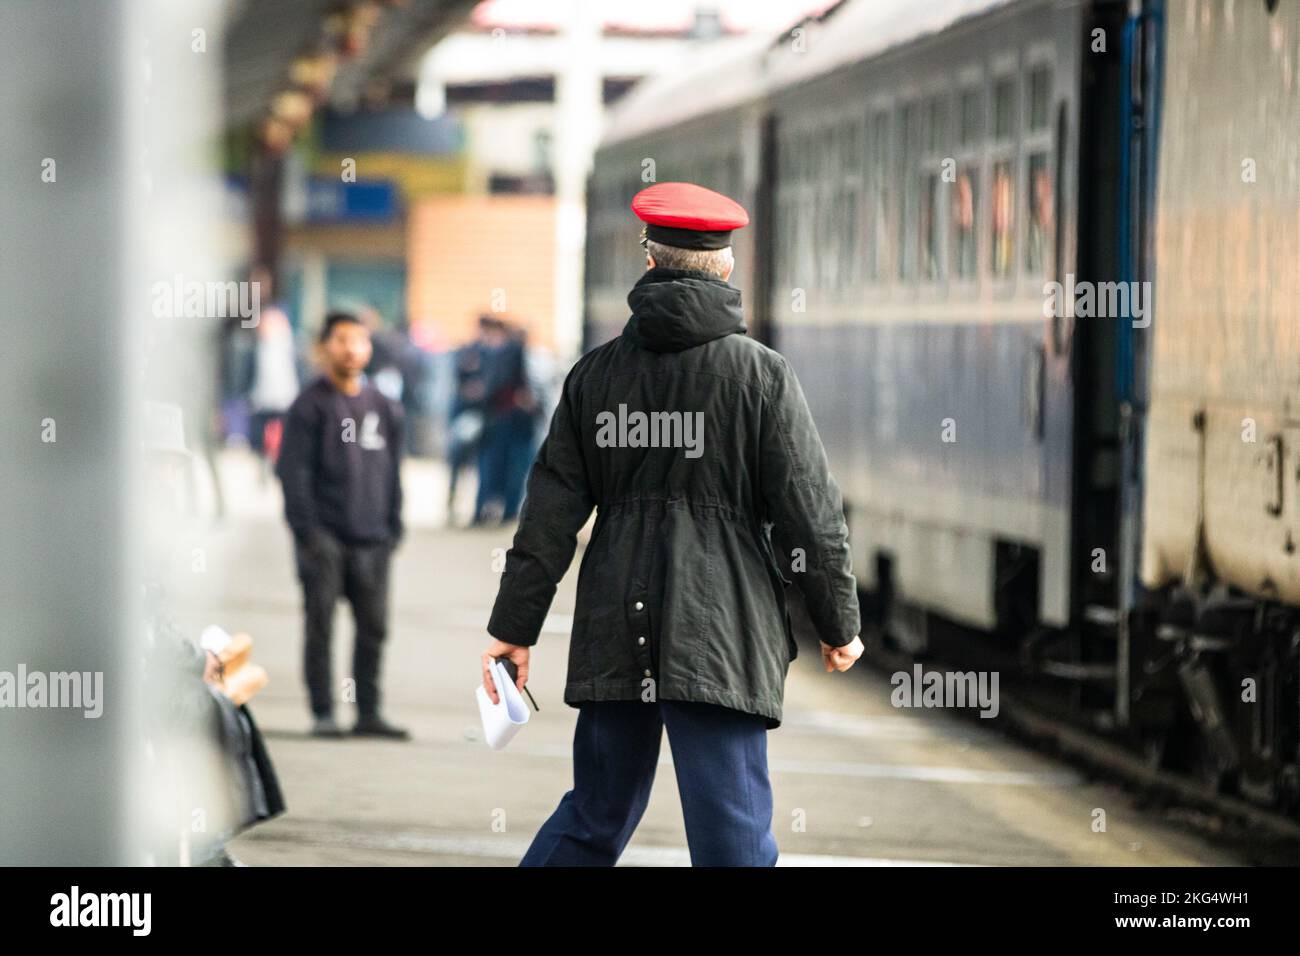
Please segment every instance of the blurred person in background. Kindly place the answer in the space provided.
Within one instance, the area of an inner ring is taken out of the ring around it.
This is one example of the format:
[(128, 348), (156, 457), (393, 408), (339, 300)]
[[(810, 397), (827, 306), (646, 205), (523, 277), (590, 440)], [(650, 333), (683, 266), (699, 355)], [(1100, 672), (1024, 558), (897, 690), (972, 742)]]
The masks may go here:
[(528, 345), (526, 329), (520, 328), (512, 330), (513, 346), (512, 361), (518, 363), (513, 374), (515, 384), (507, 405), (501, 414), (505, 432), (504, 445), (505, 475), (501, 490), (503, 502), (503, 522), (511, 522), (517, 519), (528, 473), (536, 448), (535, 437), (541, 412), (542, 393), (541, 384), (536, 378), (536, 362)]
[(401, 469), (403, 422), (401, 406), (380, 392), (363, 374), (373, 354), (369, 329), (355, 313), (331, 312), (324, 320), (319, 341), (325, 371), (295, 399), (286, 418), (277, 472), (283, 485), (285, 516), (293, 535), (296, 564), (303, 591), (305, 620), (304, 667), (315, 736), (338, 737), (344, 735), (335, 719), (330, 657), (334, 608), (340, 596), (351, 604), (356, 626), (353, 662), (357, 718), (352, 734), (408, 740), (409, 732), (388, 722), (381, 714), (380, 665), (388, 628), (389, 569), (392, 552), (403, 536)]
[(402, 401), (406, 425), (404, 432), (405, 444), (404, 453), (408, 455), (428, 454), (434, 429), (435, 408), (432, 389), (435, 361), (430, 337), (403, 320), (397, 326), (405, 344), (401, 364), (403, 378)]
[(483, 340), (483, 403), (484, 423), (478, 458), (479, 485), (475, 510), (474, 525), (484, 525), (513, 521), (517, 516), (532, 452), (531, 446), (537, 403), (528, 382), (524, 340), (521, 332), (500, 319), (489, 316)]
[(454, 524), (454, 508), (460, 473), (465, 467), (476, 463), (485, 420), (485, 387), (483, 375), (490, 329), (496, 321), (491, 316), (480, 315), (478, 325), (478, 333), (475, 339), (455, 350), (452, 360), (451, 371), (453, 381), (451, 399), (448, 409), (448, 429), (447, 458), (449, 473), (449, 484), (447, 504), (448, 524)]
[(429, 356), (425, 348), (416, 341), (406, 320), (401, 317), (391, 324), (385, 323), (379, 310), (371, 304), (358, 311), (358, 315), (371, 333), (372, 357), (365, 374), (386, 397), (401, 404), (404, 414), (404, 453), (412, 453), (417, 443), (417, 425), (423, 424), (423, 416), (428, 413), (424, 405), (424, 378), (428, 372)]
[(407, 353), (411, 347), (409, 339), (401, 330), (385, 323), (379, 310), (372, 305), (367, 305), (358, 310), (356, 314), (369, 332), (372, 351), (371, 358), (365, 370), (367, 376), (377, 389), (392, 401), (402, 402), (406, 377)]
[(147, 743), (150, 805), (143, 816), (151, 828), (149, 859), (159, 865), (240, 866), (226, 848), (228, 841), (252, 825), (282, 813), (286, 807), (269, 751), (247, 704), (238, 704), (222, 690), (222, 662), (215, 652), (205, 651), (176, 625), (168, 611), (168, 585), (176, 552), (177, 529), (186, 517), (185, 493), (192, 456), (184, 442), (182, 409), (173, 403), (150, 402), (145, 405), (145, 490), (149, 520), (145, 551), (143, 684), (149, 701)]
[[(243, 317), (230, 317), (222, 321), (220, 339), (220, 418), (222, 435), (226, 446), (246, 445), (261, 453), (263, 439), (261, 421), (257, 420), (254, 395), (263, 358), (261, 343), (261, 317), (267, 312), (276, 310), (272, 272), (264, 264), (253, 264), (248, 270), (246, 282), (255, 289), (259, 306), (254, 325), (246, 325)], [(269, 404), (274, 405), (276, 371), (268, 370), (263, 378)], [(297, 372), (295, 364), (294, 377), (296, 382)]]
[(544, 438), (550, 418), (556, 404), (558, 387), (562, 379), (555, 354), (550, 350), (540, 346), (526, 348), (525, 359), (527, 381), (537, 405), (535, 412), (531, 444), (533, 451), (530, 455), (529, 466), (536, 449)]
[(222, 320), (220, 328), (220, 406), (219, 410), (221, 441), (227, 447), (251, 444), (251, 428), (248, 396), (252, 388), (256, 365), (257, 338), (255, 330), (243, 327), (240, 317), (232, 317)]
[(277, 458), (284, 414), (298, 394), (299, 384), (294, 334), (288, 317), (279, 306), (272, 304), (261, 309), (256, 331), (255, 369), (249, 397), (250, 415), (250, 444), (272, 466)]

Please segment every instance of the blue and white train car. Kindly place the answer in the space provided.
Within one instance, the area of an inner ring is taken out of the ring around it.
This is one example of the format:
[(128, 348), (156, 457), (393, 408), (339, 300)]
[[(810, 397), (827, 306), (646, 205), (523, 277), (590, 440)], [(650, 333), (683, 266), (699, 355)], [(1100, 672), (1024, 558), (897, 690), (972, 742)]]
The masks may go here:
[[(1300, 804), (1300, 558), (1297, 554), (1300, 442), (1296, 327), (1284, 305), (1300, 276), (1299, 175), (1300, 12), (1275, 0), (845, 0), (772, 41), (739, 43), (728, 56), (634, 89), (612, 116), (590, 179), (586, 311), (589, 346), (618, 334), (627, 318), (626, 294), (643, 265), (627, 203), (649, 181), (691, 180), (732, 195), (751, 212), (751, 227), (737, 233), (737, 270), (752, 334), (786, 354), (799, 375), (844, 494), (858, 577), (891, 638), (910, 651), (926, 648), (938, 621), (988, 648), (989, 667), (1010, 661), (1096, 727), (1124, 733), (1150, 755), (1279, 807)], [(1270, 688), (1266, 705), (1246, 712), (1234, 704), (1236, 685), (1253, 674)], [(1244, 155), (1267, 167), (1268, 182), (1250, 192), (1234, 176)], [(1243, 419), (1259, 423), (1259, 443), (1242, 447)], [(1227, 317), (1251, 332), (1234, 339)]]

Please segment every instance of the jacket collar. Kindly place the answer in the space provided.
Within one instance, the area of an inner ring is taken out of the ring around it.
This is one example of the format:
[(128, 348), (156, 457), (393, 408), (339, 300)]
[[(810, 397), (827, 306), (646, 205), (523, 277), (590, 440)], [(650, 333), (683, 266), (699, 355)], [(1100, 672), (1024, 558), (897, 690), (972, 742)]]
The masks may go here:
[(681, 351), (730, 334), (746, 332), (739, 289), (705, 272), (656, 267), (645, 272), (637, 281), (627, 297), (632, 313), (622, 333), (639, 346), (657, 352)]

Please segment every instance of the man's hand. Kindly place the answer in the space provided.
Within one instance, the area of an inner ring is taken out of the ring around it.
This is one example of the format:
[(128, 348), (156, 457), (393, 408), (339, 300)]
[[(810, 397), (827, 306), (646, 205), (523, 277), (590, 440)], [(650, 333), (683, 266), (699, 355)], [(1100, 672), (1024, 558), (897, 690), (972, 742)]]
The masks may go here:
[(510, 644), (492, 637), (489, 647), (482, 655), (481, 666), (484, 687), (493, 703), (499, 703), (499, 697), (491, 676), (490, 665), (495, 659), (508, 659), (517, 666), (516, 686), (522, 694), (528, 676), (530, 647)]
[(823, 642), (820, 642), (821, 651), (827, 672), (837, 671), (845, 671), (851, 667), (864, 651), (864, 646), (859, 636), (855, 636), (852, 642), (844, 646), (834, 647)]

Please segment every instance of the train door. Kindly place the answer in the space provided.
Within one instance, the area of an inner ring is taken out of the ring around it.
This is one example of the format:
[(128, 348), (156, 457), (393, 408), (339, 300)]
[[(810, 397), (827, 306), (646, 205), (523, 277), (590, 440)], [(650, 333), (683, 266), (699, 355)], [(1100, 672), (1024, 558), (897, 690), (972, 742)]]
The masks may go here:
[(1058, 240), (1056, 274), (1065, 291), (1067, 315), (1053, 317), (1050, 337), (1054, 353), (1066, 360), (1072, 382), (1073, 420), (1071, 492), (1071, 622), (1062, 664), (1072, 679), (1070, 708), (1106, 718), (1115, 711), (1118, 670), (1115, 628), (1118, 612), (1118, 523), (1120, 452), (1120, 419), (1115, 387), (1116, 321), (1079, 313), (1079, 291), (1115, 279), (1119, 265), (1115, 236), (1118, 218), (1121, 43), (1126, 13), (1123, 4), (1097, 3), (1086, 9), (1077, 41), (1080, 45), (1077, 128), (1071, 137), (1068, 104), (1058, 101), (1054, 119), (1058, 164), (1077, 160), (1076, 188), (1077, 242), (1073, 276)]
[(1150, 187), (1149, 150), (1153, 148), (1152, 91), (1148, 55), (1156, 42), (1158, 25), (1146, 13), (1131, 14), (1124, 3), (1097, 3), (1092, 8), (1083, 33), (1078, 180), (1078, 290), (1095, 291), (1094, 307), (1072, 320), (1070, 363), (1075, 385), (1073, 564), (1072, 578), (1079, 659), (1097, 679), (1080, 685), (1079, 706), (1110, 710), (1119, 725), (1128, 723), (1130, 692), (1127, 620), (1132, 607), (1137, 552), (1135, 530), (1141, 501), (1138, 470), (1143, 404), (1134, 351), (1142, 346), (1129, 306), (1115, 314), (1097, 312), (1102, 289), (1142, 279), (1147, 214), (1143, 194)]

